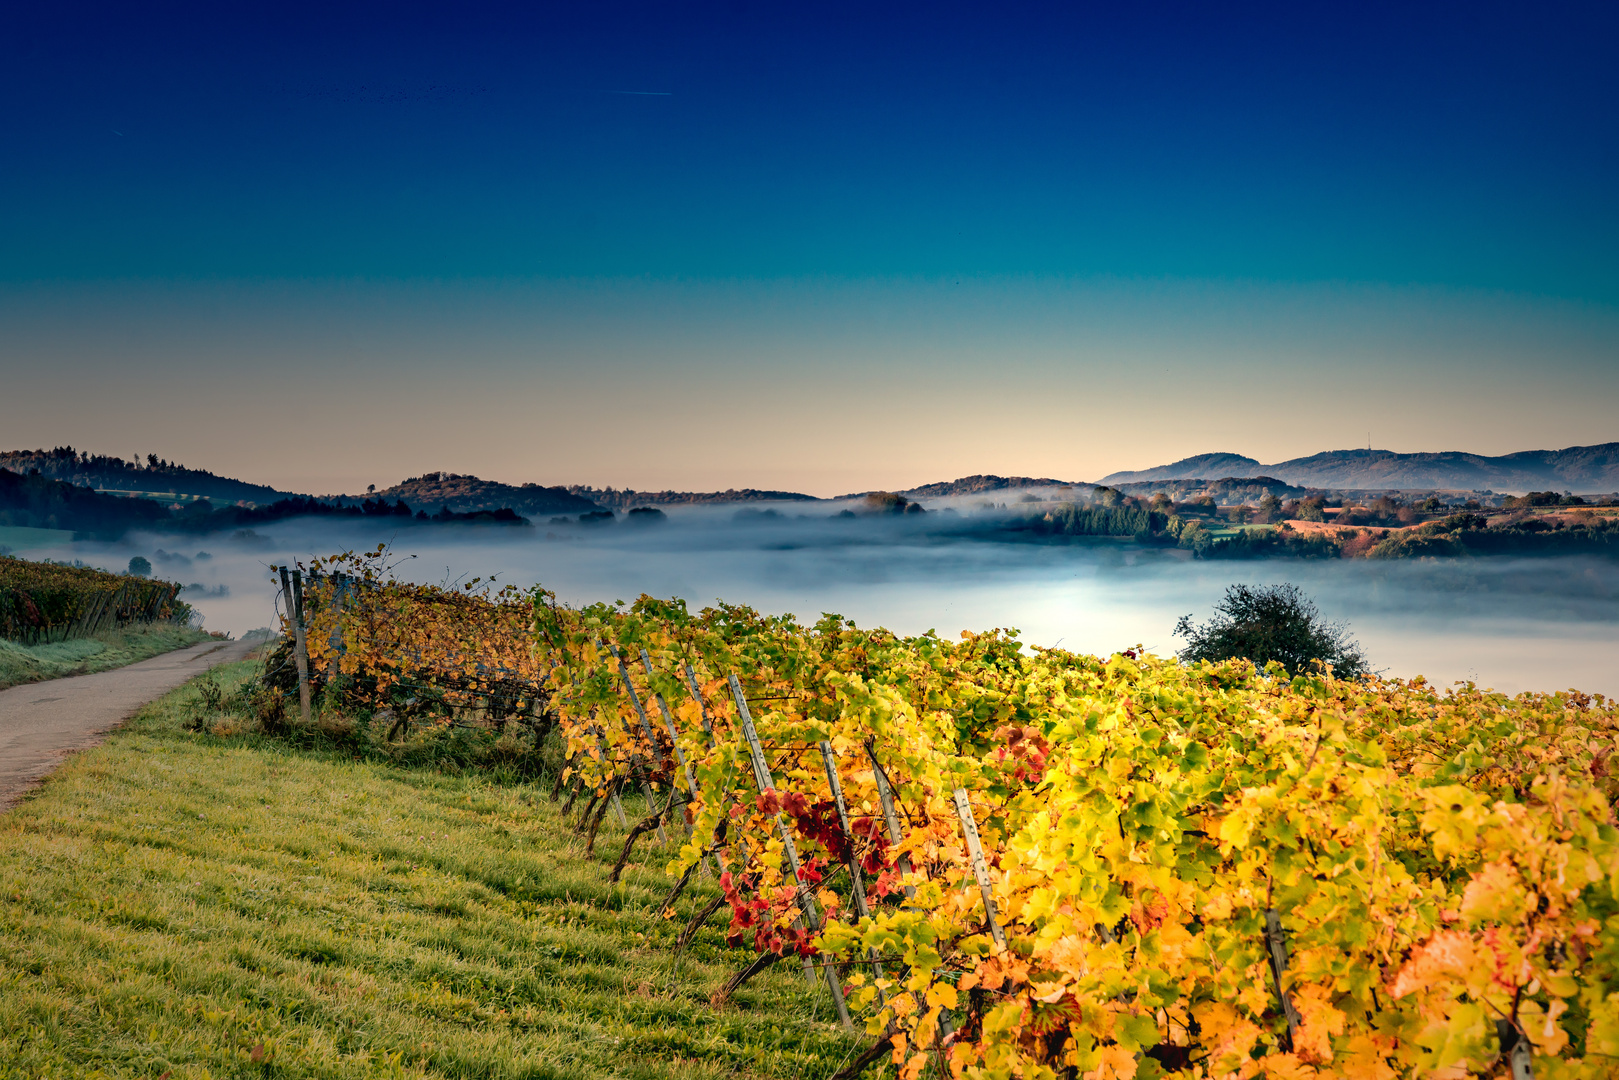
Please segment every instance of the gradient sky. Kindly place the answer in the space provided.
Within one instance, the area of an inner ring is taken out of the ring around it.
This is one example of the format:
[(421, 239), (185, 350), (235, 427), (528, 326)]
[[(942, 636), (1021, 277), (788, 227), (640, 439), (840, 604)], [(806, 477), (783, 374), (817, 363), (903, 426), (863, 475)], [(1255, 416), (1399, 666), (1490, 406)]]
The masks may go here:
[(506, 479), (661, 487), (783, 486), (825, 494), (989, 471), (1085, 478), (1216, 449), (1272, 460), (1352, 445), (1493, 452), (1615, 440), (1619, 391), (1619, 8), (1607, 5), (1356, 5), (883, 6), (619, 5), (297, 7), (9, 5), (0, 20), (0, 444), (147, 453), (306, 491), (351, 490), (439, 467)]

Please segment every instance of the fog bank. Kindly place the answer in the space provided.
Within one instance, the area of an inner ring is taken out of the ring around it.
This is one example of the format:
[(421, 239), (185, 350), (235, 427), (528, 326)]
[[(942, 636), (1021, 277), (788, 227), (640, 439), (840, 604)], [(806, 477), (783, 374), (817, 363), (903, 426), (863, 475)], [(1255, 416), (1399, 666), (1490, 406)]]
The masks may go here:
[(358, 522), (285, 521), (249, 536), (177, 537), (135, 535), (118, 544), (76, 543), (22, 552), (122, 569), (133, 554), (150, 558), (156, 575), (200, 587), (183, 593), (213, 628), (238, 635), (273, 622), (272, 563), (389, 543), (402, 576), (434, 582), (480, 576), (525, 586), (540, 583), (571, 604), (651, 595), (684, 597), (695, 609), (719, 599), (812, 621), (825, 611), (904, 633), (1014, 627), (1027, 643), (1105, 654), (1140, 644), (1162, 655), (1176, 650), (1170, 629), (1183, 613), (1205, 618), (1229, 584), (1291, 581), (1304, 589), (1330, 619), (1346, 621), (1376, 669), (1401, 678), (1422, 675), (1441, 685), (1467, 679), (1508, 692), (1569, 688), (1619, 695), (1619, 564), (1598, 559), (1516, 559), (1203, 562), (1118, 541), (1019, 542), (973, 535), (971, 513), (829, 520), (827, 508), (785, 505), (777, 518), (737, 519), (734, 507), (675, 509), (664, 522), (498, 528), (404, 527)]

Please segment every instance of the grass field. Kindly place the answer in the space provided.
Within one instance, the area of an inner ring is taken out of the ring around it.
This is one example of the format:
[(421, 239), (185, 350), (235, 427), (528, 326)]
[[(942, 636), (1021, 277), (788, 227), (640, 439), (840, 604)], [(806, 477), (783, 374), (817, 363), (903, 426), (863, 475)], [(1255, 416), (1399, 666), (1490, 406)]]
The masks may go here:
[[(755, 979), (722, 1011), (709, 1006), (711, 992), (752, 956), (724, 948), (718, 915), (678, 963), (668, 948), (694, 906), (713, 895), (711, 884), (689, 890), (672, 921), (653, 911), (670, 884), (658, 867), (632, 867), (619, 887), (605, 882), (622, 837), (610, 819), (591, 861), (542, 788), (294, 750), (252, 735), (187, 731), (195, 690), (184, 687), (143, 711), (103, 746), (69, 761), (35, 796), (0, 818), (0, 1077), (411, 1077), (498, 1078), (825, 1077), (870, 1040), (840, 1034), (824, 992), (811, 995), (797, 969), (780, 965)], [(246, 662), (215, 672), (228, 689), (254, 669)]]
[(31, 646), (0, 639), (0, 689), (19, 684), (115, 668), (208, 639), (208, 635), (202, 631), (169, 623), (140, 624), (90, 637)]
[(0, 549), (8, 549), (18, 551), (50, 547), (71, 542), (74, 534), (69, 530), (48, 529), (19, 526), (0, 526)]

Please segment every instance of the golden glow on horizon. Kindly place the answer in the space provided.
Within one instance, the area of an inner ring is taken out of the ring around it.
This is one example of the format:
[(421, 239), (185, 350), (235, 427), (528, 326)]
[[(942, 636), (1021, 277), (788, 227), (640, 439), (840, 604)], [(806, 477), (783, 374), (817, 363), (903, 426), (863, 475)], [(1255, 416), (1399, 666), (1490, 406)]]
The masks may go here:
[(134, 285), (10, 288), (0, 293), (0, 430), (5, 449), (66, 444), (121, 455), (150, 453), (224, 474), (304, 492), (360, 491), (437, 469), (508, 481), (663, 489), (779, 488), (828, 495), (877, 487), (901, 488), (981, 472), (1081, 480), (1218, 450), (1270, 461), (1375, 442), (1380, 448), (1498, 453), (1614, 440), (1619, 384), (1619, 316), (1600, 306), (1411, 289), (1017, 279), (953, 282), (507, 283), (372, 285), (357, 283)]

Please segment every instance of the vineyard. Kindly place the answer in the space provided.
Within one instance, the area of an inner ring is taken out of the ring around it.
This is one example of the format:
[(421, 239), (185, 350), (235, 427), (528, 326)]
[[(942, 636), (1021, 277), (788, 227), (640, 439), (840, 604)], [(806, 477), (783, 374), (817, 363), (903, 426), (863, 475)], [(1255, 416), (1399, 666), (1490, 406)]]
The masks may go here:
[(1417, 681), (1296, 677), (1239, 662), (1187, 665), (1127, 650), (1107, 659), (1022, 647), (1012, 632), (902, 637), (828, 616), (811, 626), (726, 605), (693, 613), (679, 600), (567, 608), (542, 589), (436, 588), (392, 580), (379, 552), (316, 562), (293, 582), (288, 629), (306, 678), (325, 681), (320, 698), (411, 724), (480, 724), (564, 744), (566, 764), (550, 792), (592, 846), (608, 812), (628, 828), (615, 877), (638, 844), (662, 844), (670, 883), (666, 915), (695, 874), (718, 881), (719, 898), (693, 915), (681, 943), (711, 918), (728, 919), (730, 940), (756, 952), (720, 998), (772, 963), (796, 965), (843, 1019), (875, 1040), (845, 1074), (888, 1060), (901, 1076), (1018, 1077), (1605, 1077), (1619, 1075), (1619, 838), (1614, 819), (1619, 712), (1605, 699), (1573, 693), (1508, 697), (1466, 686), (1443, 692)]
[(191, 609), (176, 598), (181, 586), (174, 583), (117, 575), (89, 568), (35, 562), (0, 555), (0, 637), (30, 645), (88, 636), (132, 623), (185, 618)]

